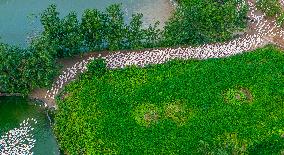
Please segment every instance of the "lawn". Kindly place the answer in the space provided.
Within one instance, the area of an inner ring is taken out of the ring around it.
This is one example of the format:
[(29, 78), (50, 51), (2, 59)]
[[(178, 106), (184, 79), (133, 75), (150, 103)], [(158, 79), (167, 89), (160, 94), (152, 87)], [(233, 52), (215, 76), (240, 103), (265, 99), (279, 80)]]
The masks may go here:
[(150, 66), (143, 68), (130, 67), (125, 69), (109, 70), (101, 74), (93, 74), (94, 68), (89, 68), (89, 72), (83, 74), (79, 79), (67, 86), (57, 101), (59, 109), (55, 116), (55, 132), (58, 137), (61, 148), (67, 153), (72, 154), (194, 154), (278, 154), (284, 153), (284, 53), (275, 47), (269, 46), (252, 52), (221, 59), (197, 60), (175, 60), (165, 64)]

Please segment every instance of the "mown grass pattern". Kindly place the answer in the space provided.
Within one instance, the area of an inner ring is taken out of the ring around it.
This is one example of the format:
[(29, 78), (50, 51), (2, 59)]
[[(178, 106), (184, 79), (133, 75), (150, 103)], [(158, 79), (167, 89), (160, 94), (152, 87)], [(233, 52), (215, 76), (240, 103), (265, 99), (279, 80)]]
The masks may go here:
[[(284, 54), (274, 47), (270, 46), (253, 52), (222, 59), (194, 60), (182, 61), (178, 60), (159, 65), (142, 68), (131, 67), (126, 69), (108, 70), (101, 76), (95, 76), (87, 72), (77, 80), (66, 87), (65, 92), (69, 94), (64, 100), (58, 100), (59, 110), (55, 118), (56, 122), (55, 129), (61, 148), (71, 154), (86, 154), (107, 153), (130, 154), (217, 154), (221, 151), (230, 154), (236, 153), (267, 154), (280, 154), (284, 147), (284, 138), (282, 137), (284, 128)], [(236, 88), (247, 88), (253, 96), (250, 104), (228, 104), (225, 99), (227, 90), (240, 91)], [(157, 111), (157, 121), (148, 125), (141, 125), (133, 116), (133, 112), (145, 109), (146, 105)], [(175, 121), (179, 117), (183, 120), (181, 125)], [(171, 107), (171, 103), (179, 103), (177, 107)], [(189, 112), (177, 110), (182, 107)], [(170, 113), (175, 110), (182, 115)]]

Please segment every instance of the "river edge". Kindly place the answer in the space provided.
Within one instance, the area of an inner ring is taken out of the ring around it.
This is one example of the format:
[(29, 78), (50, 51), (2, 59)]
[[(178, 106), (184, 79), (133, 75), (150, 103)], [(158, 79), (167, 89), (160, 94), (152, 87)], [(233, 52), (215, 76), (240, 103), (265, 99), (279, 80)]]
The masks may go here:
[(54, 129), (55, 123), (55, 116), (56, 110), (54, 106), (50, 107), (44, 100), (30, 96), (26, 99), (30, 101), (28, 102), (33, 104), (30, 105), (40, 106), (39, 107), (42, 113), (43, 112), (48, 120), (49, 126), (51, 130), (53, 136), (56, 142), (56, 143), (58, 150), (58, 155), (62, 155), (64, 154), (64, 150), (62, 150), (59, 144), (59, 141)]

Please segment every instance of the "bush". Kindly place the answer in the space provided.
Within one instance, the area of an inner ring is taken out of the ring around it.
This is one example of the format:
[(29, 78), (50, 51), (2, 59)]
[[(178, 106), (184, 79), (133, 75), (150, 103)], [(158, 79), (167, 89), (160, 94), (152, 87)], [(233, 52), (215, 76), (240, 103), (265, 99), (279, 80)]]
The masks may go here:
[(0, 44), (0, 71), (1, 69), (0, 76), (0, 92), (11, 93), (20, 93), (26, 96), (32, 89), (41, 87), (45, 87), (49, 86), (52, 82), (54, 76), (57, 72), (55, 62), (53, 58), (49, 53), (48, 49), (43, 49), (35, 48), (31, 47), (27, 49), (22, 49), (4, 44)]
[(281, 7), (278, 0), (257, 0), (256, 5), (257, 3), (257, 8), (264, 12), (267, 16), (271, 17), (281, 14), (282, 10), (281, 12)]
[[(240, 2), (233, 0), (220, 1), (220, 2), (213, 0), (182, 0), (180, 4), (173, 16), (166, 25), (163, 35), (164, 38), (163, 43), (164, 46), (192, 45), (198, 45), (215, 42), (222, 42), (232, 38), (233, 36), (233, 32), (243, 30), (246, 26), (246, 20), (247, 6)], [(237, 6), (240, 5), (240, 9), (238, 11)]]
[(88, 47), (88, 50), (102, 50), (106, 48), (106, 45), (103, 44), (106, 42), (105, 37), (105, 28), (107, 23), (105, 22), (106, 20), (106, 16), (101, 12), (95, 9), (88, 9), (86, 10), (85, 10), (83, 15), (82, 18), (81, 28), (83, 36), (84, 36), (84, 46)]
[(56, 51), (55, 56), (60, 58), (73, 55), (82, 52), (82, 45), (83, 37), (81, 33), (81, 29), (77, 16), (74, 12), (69, 13), (67, 16), (62, 19), (59, 18), (59, 12), (57, 12), (56, 7), (55, 5), (50, 5), (41, 15), (41, 22), (44, 28), (44, 30), (42, 33), (41, 39), (48, 43), (47, 46), (51, 47)]
[(50, 5), (41, 15), (41, 22), (44, 28), (41, 38), (43, 38), (56, 51), (55, 56), (60, 58), (77, 54), (87, 51), (98, 50), (96, 51), (109, 50), (138, 49), (154, 47), (158, 39), (159, 31), (157, 25), (151, 26), (147, 29), (143, 29), (141, 20), (143, 16), (142, 14), (134, 14), (129, 24), (125, 23), (124, 15), (119, 4), (109, 6), (104, 12), (99, 11), (96, 9), (89, 9), (85, 10), (80, 21), (78, 19), (76, 14), (72, 12), (61, 20), (58, 13), (55, 5)]
[(107, 71), (106, 64), (104, 61), (104, 59), (97, 59), (93, 61), (87, 65), (88, 70), (87, 74), (88, 74), (95, 75), (93, 76), (99, 77), (103, 76), (106, 72)]

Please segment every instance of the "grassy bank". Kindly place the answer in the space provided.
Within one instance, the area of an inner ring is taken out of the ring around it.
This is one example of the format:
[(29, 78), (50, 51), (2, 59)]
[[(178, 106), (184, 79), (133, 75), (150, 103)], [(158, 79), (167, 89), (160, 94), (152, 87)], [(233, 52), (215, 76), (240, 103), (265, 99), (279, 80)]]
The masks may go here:
[(153, 66), (141, 69), (133, 67), (119, 70), (101, 70), (100, 74), (95, 74), (94, 68), (89, 68), (90, 72), (83, 74), (81, 78), (67, 86), (65, 93), (58, 101), (59, 110), (55, 118), (56, 123), (55, 130), (62, 148), (71, 154), (84, 154), (107, 153), (130, 154), (206, 154), (210, 153), (215, 154), (221, 153), (236, 154), (246, 153), (255, 154), (279, 154), (284, 148), (284, 115), (284, 88), (284, 70), (283, 66), (284, 60), (284, 54), (273, 47), (267, 47), (253, 52), (222, 59), (212, 59), (201, 61), (192, 60), (184, 61), (173, 61), (166, 64)]

